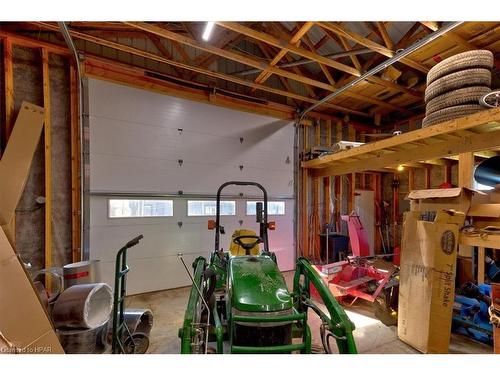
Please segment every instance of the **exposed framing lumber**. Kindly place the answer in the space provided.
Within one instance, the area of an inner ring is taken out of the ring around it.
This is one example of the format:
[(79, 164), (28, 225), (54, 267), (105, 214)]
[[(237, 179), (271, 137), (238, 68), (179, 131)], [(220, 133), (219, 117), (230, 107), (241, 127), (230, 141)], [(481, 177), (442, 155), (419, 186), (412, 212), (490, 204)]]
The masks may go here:
[(216, 22), (220, 26), (235, 31), (279, 48), (285, 48), (289, 51), (301, 56), (317, 62), (322, 63), (336, 69), (356, 76), (360, 76), (360, 72), (353, 68), (346, 65), (313, 53), (303, 48), (295, 46), (286, 41), (274, 37), (270, 35), (234, 22)]
[[(189, 65), (135, 48), (99, 38), (83, 33), (70, 30), (70, 34), (76, 38), (89, 41), (101, 45), (156, 61), (164, 63), (188, 70), (194, 71), (198, 73), (228, 81), (260, 90), (291, 98), (296, 99), (310, 103), (316, 103), (317, 100), (297, 94), (290, 93), (286, 91), (272, 88), (264, 85), (256, 84), (250, 81), (226, 74), (204, 69)], [(357, 114), (358, 116), (369, 117), (364, 112), (352, 110), (348, 108), (329, 103), (325, 103), (323, 106), (340, 112)], [(38, 22), (39, 25), (45, 28), (53, 30), (58, 30), (57, 26), (41, 22)], [(328, 87), (331, 89), (330, 85), (322, 84)]]
[[(323, 56), (315, 54), (305, 49), (291, 45), (282, 39), (273, 36), (247, 27), (233, 22), (216, 22), (221, 26), (275, 46), (279, 48), (285, 47), (290, 51), (298, 55), (323, 64), (357, 77), (358, 77), (362, 74), (354, 68), (327, 58)], [(379, 77), (374, 76), (367, 78), (367, 81), (384, 86), (391, 87), (412, 96), (422, 97), (422, 94), (414, 90), (410, 90), (402, 86), (386, 81)], [(323, 86), (316, 86), (331, 91), (332, 88), (326, 88)], [(350, 91), (346, 91), (342, 94), (348, 96)]]
[(378, 28), (381, 37), (385, 44), (388, 49), (393, 50), (394, 48), (394, 44), (390, 37), (388, 33), (385, 25), (384, 22), (382, 22), (378, 21), (377, 23), (376, 21), (377, 30)]
[(12, 131), (13, 123), (14, 101), (13, 67), (12, 57), (13, 53), (12, 48), (13, 50), (12, 42), (6, 39), (3, 44), (4, 52), (4, 78), (5, 100), (5, 128), (4, 132), (5, 142), (2, 147), (5, 147), (8, 140)]
[(474, 152), (465, 152), (458, 155), (458, 161), (459, 159), (458, 168), (458, 183), (459, 187), (473, 188), (473, 174), (475, 162), (474, 157)]
[[(153, 25), (137, 22), (128, 22), (126, 23), (148, 32), (203, 50), (240, 63), (291, 79), (304, 84), (316, 87), (332, 92), (336, 90), (335, 86), (276, 67), (261, 61), (256, 60), (247, 56), (230, 51), (221, 49), (189, 38)], [(401, 107), (394, 106), (383, 101), (370, 97), (346, 91), (343, 95), (352, 97), (383, 106), (396, 110), (401, 110)], [(336, 104), (337, 109), (345, 113), (349, 113), (356, 114), (363, 117), (368, 117), (365, 112), (357, 111), (343, 107), (341, 110)], [(278, 46), (288, 49), (297, 48), (284, 41), (279, 41)], [(322, 58), (330, 63), (326, 64), (330, 66), (332, 61), (337, 64), (334, 60)], [(300, 50), (306, 51), (309, 55), (313, 53), (300, 48)], [(253, 31), (249, 34), (253, 34), (254, 29), (244, 28)], [(274, 38), (262, 32), (261, 34)], [(268, 86), (259, 86), (263, 88)]]
[(71, 198), (72, 218), (71, 225), (72, 261), (77, 262), (81, 260), (81, 229), (81, 210), (80, 183), (81, 179), (80, 162), (80, 157), (79, 114), (78, 89), (77, 72), (72, 62), (70, 65), (70, 101), (71, 123), (70, 131), (71, 147)]
[[(461, 45), (465, 48), (470, 50), (477, 49), (478, 47), (472, 43), (463, 38), (455, 32), (453, 31), (449, 31), (451, 32), (446, 33), (445, 37)], [(436, 22), (431, 22), (428, 21), (424, 22), (420, 22), (421, 24), (427, 28), (432, 31), (436, 31), (439, 27), (438, 23)]]
[[(44, 138), (45, 168), (45, 268), (49, 270), (52, 266), (52, 152), (51, 129), (51, 112), (50, 89), (49, 56), (49, 52), (44, 48), (42, 48), (42, 64), (43, 86), (43, 100), (45, 112), (44, 117)], [(51, 291), (51, 278), (47, 273), (46, 278), (46, 289)]]
[[(293, 45), (298, 45), (302, 37), (306, 35), (306, 34), (313, 25), (313, 22), (305, 22), (295, 33), (290, 39), (289, 43)], [(274, 66), (280, 62), (281, 60), (288, 52), (287, 48), (282, 48), (279, 52), (271, 61), (269, 64), (270, 66)], [(263, 83), (273, 74), (267, 70), (263, 70), (255, 80), (255, 83)]]
[[(171, 54), (162, 43), (160, 39), (156, 35), (148, 34), (147, 35), (148, 37), (158, 50), (163, 56), (169, 59), (173, 59), (172, 55)], [(180, 77), (182, 77), (183, 76), (181, 71), (176, 67), (172, 67), (172, 68), (176, 74)]]
[[(373, 50), (373, 51), (388, 57), (393, 57), (395, 53), (394, 51), (371, 40), (336, 24), (328, 22), (319, 22), (318, 24), (325, 29), (327, 29), (337, 34), (338, 35), (343, 36), (355, 42)], [(402, 59), (401, 58), (400, 62), (424, 73), (428, 73), (429, 68), (422, 64), (411, 59), (411, 58), (406, 57)]]
[[(258, 41), (257, 45), (260, 50), (264, 55), (267, 58), (271, 59), (272, 53), (269, 46), (263, 43), (259, 42)], [(281, 76), (277, 76), (283, 86), (286, 90), (290, 92), (294, 92), (288, 80), (285, 78)], [(297, 106), (299, 102), (295, 99), (293, 99)], [(311, 97), (315, 97), (314, 91), (313, 90)], [(309, 88), (311, 87), (309, 86), (305, 86)]]

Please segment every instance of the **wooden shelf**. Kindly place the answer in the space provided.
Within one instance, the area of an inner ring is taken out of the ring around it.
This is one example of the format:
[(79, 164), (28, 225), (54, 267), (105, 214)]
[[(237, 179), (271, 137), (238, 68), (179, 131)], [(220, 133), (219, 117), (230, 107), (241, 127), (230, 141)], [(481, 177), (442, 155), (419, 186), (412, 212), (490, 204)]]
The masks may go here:
[(430, 159), (448, 157), (466, 152), (473, 152), (500, 148), (500, 108), (494, 108), (463, 117), (409, 132), (383, 140), (367, 143), (359, 147), (324, 156), (320, 158), (302, 162), (302, 168), (311, 169), (310, 173), (315, 177), (330, 176), (359, 172), (376, 170), (401, 164), (419, 162)]
[(460, 233), (459, 242), (462, 245), (473, 246), (487, 248), (500, 249), (500, 235), (488, 235), (484, 237), (476, 236), (468, 236)]

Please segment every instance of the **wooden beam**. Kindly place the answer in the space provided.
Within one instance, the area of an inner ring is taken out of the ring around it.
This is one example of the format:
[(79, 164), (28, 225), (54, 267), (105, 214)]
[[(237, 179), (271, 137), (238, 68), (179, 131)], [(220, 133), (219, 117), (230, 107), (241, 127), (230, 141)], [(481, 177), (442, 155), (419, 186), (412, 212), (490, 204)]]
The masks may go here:
[(317, 62), (322, 63), (333, 68), (356, 76), (360, 76), (360, 72), (353, 68), (322, 56), (313, 53), (303, 48), (295, 46), (283, 40), (274, 37), (270, 35), (234, 22), (217, 22), (218, 25), (251, 37), (279, 48), (285, 48), (289, 51), (301, 56)]
[(458, 175), (458, 181), (459, 187), (463, 187), (472, 188), (473, 186), (474, 159), (474, 152), (466, 152), (459, 154)]
[[(319, 22), (318, 24), (325, 29), (332, 31), (338, 35), (343, 36), (374, 51), (387, 57), (392, 57), (396, 54), (394, 51), (371, 40), (358, 34), (346, 29), (345, 27), (341, 27), (333, 23), (327, 22)], [(428, 73), (429, 69), (428, 67), (407, 57), (401, 59), (400, 62), (424, 73)]]
[(73, 62), (70, 66), (70, 100), (71, 122), (70, 127), (71, 151), (71, 199), (72, 215), (71, 224), (72, 230), (71, 234), (72, 248), (72, 261), (75, 262), (81, 261), (81, 210), (80, 183), (81, 179), (80, 162), (79, 109), (78, 92), (79, 94), (77, 72)]
[[(169, 59), (173, 59), (171, 54), (162, 43), (160, 39), (156, 35), (148, 34), (148, 38), (149, 38), (161, 54), (165, 57)], [(180, 77), (182, 77), (183, 76), (181, 71), (177, 68), (176, 67), (172, 67), (172, 68), (176, 74)]]
[[(333, 68), (347, 73), (356, 77), (360, 76), (361, 72), (350, 66), (336, 62), (336, 61), (314, 53), (303, 48), (296, 47), (291, 45), (282, 39), (244, 26), (237, 23), (229, 22), (218, 22), (219, 25), (238, 32), (253, 38), (275, 46), (281, 48), (285, 47), (290, 51), (298, 55)], [(367, 78), (367, 81), (396, 89), (409, 95), (421, 98), (422, 94), (414, 90), (410, 90), (405, 87), (386, 81), (379, 77), (374, 76)], [(348, 95), (350, 91), (346, 91), (342, 95)], [(317, 86), (317, 87), (324, 88), (324, 87)], [(330, 90), (327, 87), (326, 90)]]
[[(310, 103), (316, 103), (317, 100), (300, 95), (258, 84), (230, 75), (192, 66), (151, 53), (128, 46), (106, 40), (82, 33), (70, 30), (70, 34), (75, 38), (89, 41), (94, 43), (125, 52), (148, 59), (164, 63), (216, 78), (217, 78), (260, 90), (296, 99)], [(364, 112), (352, 110), (348, 108), (326, 102), (323, 107), (346, 113), (352, 113), (364, 117), (369, 117)], [(50, 24), (38, 22), (38, 24), (45, 28), (58, 31), (58, 27)], [(322, 84), (324, 86), (328, 87), (333, 90), (330, 85)]]
[[(289, 42), (293, 45), (298, 45), (302, 37), (306, 35), (306, 34), (313, 25), (313, 22), (305, 22), (295, 33), (291, 38)], [(277, 55), (273, 58), (269, 64), (270, 66), (274, 66), (278, 64), (281, 59), (286, 55), (288, 51), (286, 48), (282, 48)], [(255, 83), (263, 83), (273, 74), (267, 70), (263, 70), (255, 80)]]
[[(454, 31), (450, 31), (444, 35), (444, 37), (449, 38), (448, 39), (461, 45), (465, 48), (470, 50), (477, 49), (478, 49), (478, 47), (472, 43), (463, 38), (455, 32)], [(429, 29), (433, 31), (436, 31), (439, 27), (438, 23), (436, 22), (419, 22), (423, 25)]]
[[(266, 57), (267, 58), (271, 59), (271, 54), (270, 47), (264, 43), (258, 42), (257, 46)], [(286, 90), (290, 92), (294, 92), (288, 80), (285, 78), (281, 76), (277, 76), (283, 86)], [(299, 102), (295, 99), (293, 99), (297, 106)], [(309, 86), (304, 86), (309, 88), (311, 87)]]
[[(46, 49), (42, 48), (42, 64), (43, 86), (43, 99), (45, 112), (44, 123), (44, 139), (45, 169), (45, 268), (49, 270), (52, 266), (52, 153), (51, 130), (51, 111), (50, 88), (49, 59), (49, 53)], [(51, 278), (47, 273), (45, 286), (47, 290), (51, 290)]]
[[(333, 86), (337, 85), (336, 84), (335, 81), (333, 77), (329, 71), (327, 66), (323, 64), (319, 64), (321, 70), (329, 83)], [(314, 45), (310, 39), (306, 34), (303, 39), (304, 39), (304, 43), (313, 53), (317, 53), (317, 51)]]
[(388, 49), (393, 50), (394, 48), (394, 44), (391, 39), (389, 35), (385, 26), (384, 22), (376, 22), (377, 29), (379, 30), (380, 34), (381, 37), (385, 44)]

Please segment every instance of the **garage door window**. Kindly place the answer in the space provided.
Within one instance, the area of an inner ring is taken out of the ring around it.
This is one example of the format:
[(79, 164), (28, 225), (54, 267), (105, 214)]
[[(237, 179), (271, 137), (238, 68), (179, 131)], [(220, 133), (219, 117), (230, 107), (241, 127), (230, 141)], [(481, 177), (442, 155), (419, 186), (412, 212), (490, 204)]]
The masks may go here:
[(173, 200), (153, 199), (109, 199), (109, 218), (127, 218), (150, 217), (169, 217), (173, 216)]
[[(285, 202), (283, 201), (268, 201), (268, 215), (285, 215)], [(246, 214), (249, 215), (256, 215), (256, 201), (247, 201), (246, 204)]]
[[(216, 216), (216, 201), (210, 201), (188, 200), (188, 216)], [(228, 216), (234, 216), (236, 213), (236, 205), (235, 201), (221, 201), (221, 215)]]

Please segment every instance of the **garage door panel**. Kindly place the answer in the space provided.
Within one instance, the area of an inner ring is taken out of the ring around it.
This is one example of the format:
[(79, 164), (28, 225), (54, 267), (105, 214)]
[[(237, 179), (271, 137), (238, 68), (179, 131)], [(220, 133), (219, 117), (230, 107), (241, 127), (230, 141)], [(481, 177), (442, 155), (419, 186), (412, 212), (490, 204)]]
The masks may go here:
[[(289, 171), (254, 168), (246, 166), (241, 171), (238, 165), (220, 165), (201, 162), (183, 162), (182, 166), (177, 162), (153, 159), (147, 159), (110, 155), (92, 154), (91, 159), (91, 190), (95, 191), (138, 192), (156, 192), (161, 193), (183, 191), (187, 193), (204, 193), (214, 194), (222, 182), (230, 180), (242, 180), (255, 181), (263, 184), (271, 195), (291, 195), (293, 191), (292, 177)], [(236, 191), (243, 191), (239, 187)], [(257, 192), (253, 189), (253, 195)], [(231, 192), (231, 188), (226, 191)]]
[[(289, 199), (293, 194), (293, 127), (290, 122), (167, 96), (111, 83), (89, 79), (90, 121), (91, 259), (101, 259), (106, 281), (112, 283), (114, 272), (114, 261), (118, 248), (140, 232), (145, 237), (138, 246), (129, 250), (128, 256), (131, 269), (128, 279), (128, 293), (133, 294), (188, 285), (190, 282), (176, 254), (183, 251), (188, 267), (198, 255), (208, 257), (214, 246), (214, 232), (206, 230), (208, 217), (187, 216), (187, 198), (176, 195), (179, 191), (212, 200), (219, 186), (229, 180), (254, 181), (262, 184), (267, 190), (271, 199), (286, 199), (286, 215), (268, 218), (277, 222), (277, 230), (269, 233), (271, 250), (276, 252), (280, 269), (285, 270), (293, 268), (293, 201)], [(155, 198), (155, 194), (172, 194), (174, 216), (158, 218), (108, 218), (108, 199), (117, 196)], [(244, 226), (259, 231), (254, 216), (246, 216), (246, 199), (235, 199), (237, 215), (221, 217), (227, 234), (221, 237), (221, 247), (227, 251), (233, 231)], [(241, 192), (248, 197), (261, 196), (257, 188), (237, 186), (225, 189), (223, 194), (238, 197)]]

